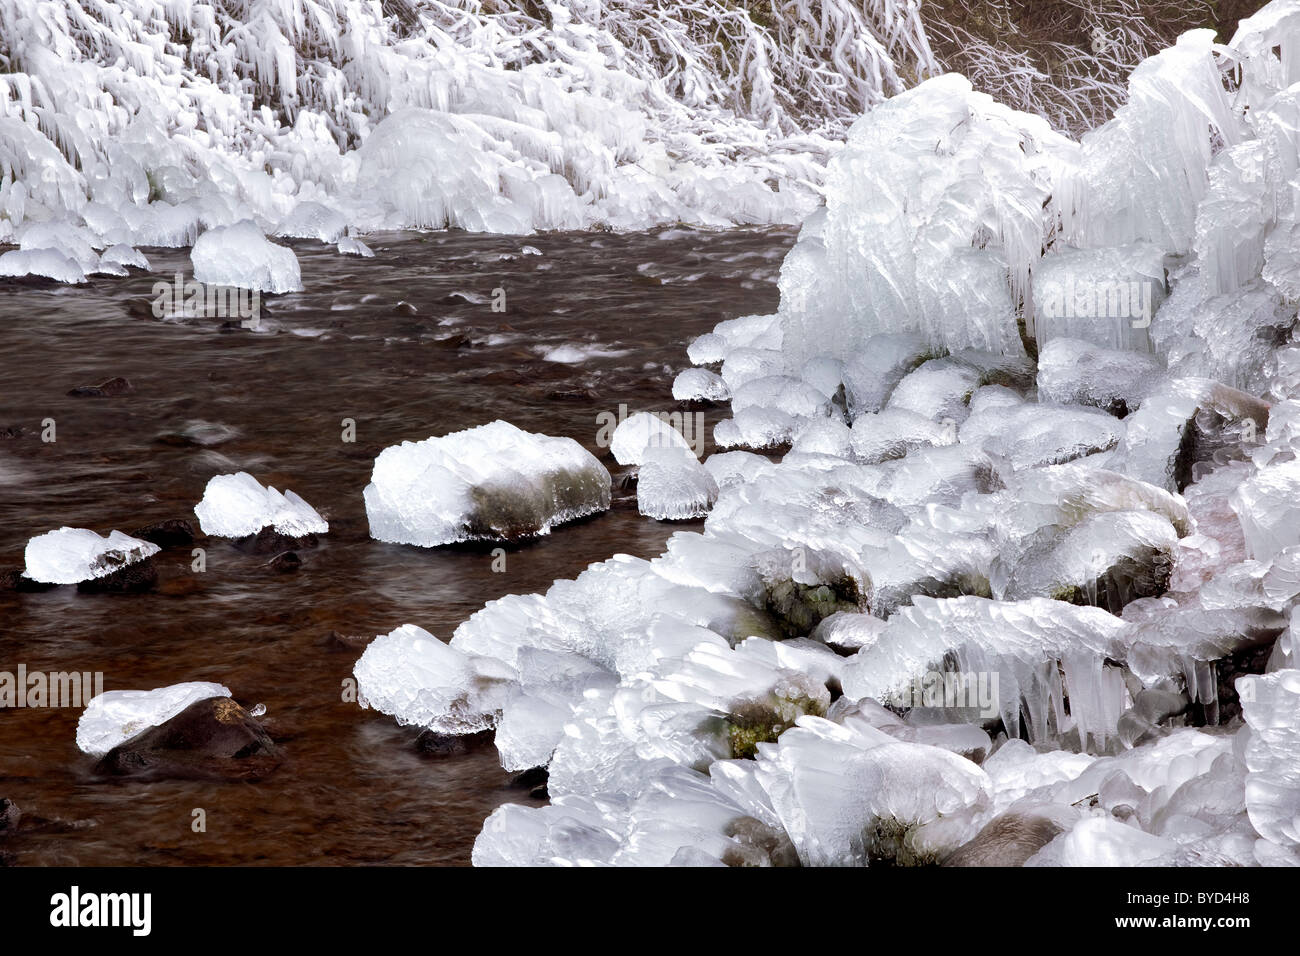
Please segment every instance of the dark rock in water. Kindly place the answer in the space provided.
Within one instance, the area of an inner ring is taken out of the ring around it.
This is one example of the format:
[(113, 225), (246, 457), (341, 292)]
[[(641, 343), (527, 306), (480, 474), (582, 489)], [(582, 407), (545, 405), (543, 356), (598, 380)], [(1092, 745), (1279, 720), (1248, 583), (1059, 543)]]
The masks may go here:
[(84, 593), (136, 593), (152, 589), (157, 584), (158, 576), (153, 557), (151, 556), (124, 566), (107, 575), (83, 581), (77, 584), (78, 591)]
[(530, 796), (535, 796), (541, 791), (541, 798), (545, 798), (549, 779), (549, 770), (545, 767), (533, 767), (518, 773), (511, 779), (510, 784), (512, 788), (526, 789), (530, 790)]
[(420, 733), (416, 740), (416, 747), (420, 753), (439, 758), (461, 755), (492, 743), (494, 739), (494, 731), (487, 730), (472, 734), (460, 735), (439, 733), (426, 729)]
[(1065, 829), (1053, 816), (1046, 813), (1034, 813), (1008, 812), (992, 820), (970, 841), (957, 849), (940, 864), (946, 867), (1019, 867)]
[(0, 798), (0, 835), (14, 832), (17, 828), (22, 815), (20, 808), (12, 801), (6, 798)]
[(344, 634), (333, 630), (316, 644), (331, 651), (343, 651), (354, 653), (361, 651), (374, 639), (374, 635), (350, 635)]
[(175, 547), (192, 544), (196, 536), (195, 528), (187, 519), (170, 519), (148, 525), (131, 532), (131, 536), (150, 542), (164, 548)]
[(302, 561), (298, 554), (292, 551), (287, 551), (277, 555), (268, 562), (267, 567), (273, 571), (280, 573), (290, 573), (298, 570), (302, 566)]
[(402, 300), (397, 303), (391, 310), (392, 314), (405, 315), (414, 315), (418, 314), (418, 309), (409, 302)]
[(0, 591), (16, 591), (22, 593), (38, 593), (50, 590), (60, 585), (35, 581), (24, 575), (23, 568), (0, 571)]
[(192, 779), (257, 779), (271, 772), (284, 758), (262, 725), (235, 701), (223, 696), (195, 702), (165, 723), (142, 732), (109, 751), (96, 766), (96, 772), (105, 775), (140, 777), (151, 779), (173, 778)]
[(233, 544), (239, 550), (250, 555), (275, 555), (284, 552), (316, 548), (319, 542), (315, 535), (307, 535), (296, 537), (283, 534), (269, 526), (264, 528), (256, 534), (233, 540)]
[(129, 393), (135, 390), (127, 379), (119, 376), (110, 379), (97, 386), (80, 386), (69, 390), (67, 394), (72, 397), (113, 397)]

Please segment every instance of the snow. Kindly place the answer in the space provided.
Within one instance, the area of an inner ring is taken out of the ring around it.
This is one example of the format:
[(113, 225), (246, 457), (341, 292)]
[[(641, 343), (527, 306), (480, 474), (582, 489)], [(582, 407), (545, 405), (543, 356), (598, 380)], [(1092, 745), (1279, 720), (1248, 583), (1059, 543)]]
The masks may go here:
[(554, 527), (609, 508), (612, 481), (607, 470), (575, 440), (526, 432), (499, 419), (488, 424), (418, 442), (407, 441), (383, 450), (375, 461), (371, 481), (363, 491), (371, 536), (378, 540), (429, 547), (469, 540), (506, 540), (548, 533)]
[(302, 290), (300, 271), (296, 256), (291, 249), (268, 241), (254, 222), (244, 220), (232, 225), (208, 230), (199, 236), (191, 251), (195, 280), (206, 284), (235, 287), (270, 293), (284, 293)]
[(329, 525), (315, 509), (293, 491), (287, 490), (282, 494), (273, 487), (264, 487), (250, 473), (239, 473), (213, 476), (206, 485), (203, 497), (194, 510), (204, 534), (222, 537), (239, 538), (255, 534), (268, 527), (280, 534), (291, 537), (328, 533)]
[(106, 576), (158, 553), (160, 549), (157, 545), (127, 535), (115, 530), (104, 537), (89, 529), (65, 527), (29, 539), (25, 549), (26, 576), (35, 581), (53, 584), (74, 584)]
[(79, 750), (94, 756), (100, 756), (149, 728), (163, 724), (195, 702), (216, 697), (231, 697), (231, 691), (223, 685), (210, 682), (185, 682), (148, 691), (132, 690), (108, 691), (90, 699), (81, 715), (77, 726), (76, 739)]

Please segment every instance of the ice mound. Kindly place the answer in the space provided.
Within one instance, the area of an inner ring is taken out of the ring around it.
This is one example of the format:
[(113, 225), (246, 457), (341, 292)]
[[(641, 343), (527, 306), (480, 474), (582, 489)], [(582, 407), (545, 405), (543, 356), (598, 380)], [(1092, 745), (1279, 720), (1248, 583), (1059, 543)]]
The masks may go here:
[(1125, 435), (1125, 425), (1108, 414), (1089, 408), (1068, 408), (1026, 403), (1013, 408), (995, 407), (970, 415), (959, 427), (960, 443), (978, 448), (993, 456), (1007, 460), (1015, 470), (1060, 464), (1115, 448)]
[(296, 256), (291, 249), (269, 242), (252, 220), (244, 220), (233, 225), (209, 229), (199, 236), (191, 251), (195, 279), (205, 284), (236, 287), (271, 293), (284, 293), (302, 290), (300, 271)]
[(346, 218), (339, 212), (316, 202), (307, 201), (299, 204), (280, 222), (275, 231), (277, 236), (293, 238), (315, 239), (325, 243), (336, 243), (341, 245), (345, 235), (347, 224)]
[(78, 722), (76, 740), (79, 750), (94, 756), (100, 756), (147, 729), (163, 724), (195, 702), (215, 697), (231, 697), (231, 691), (223, 685), (209, 682), (187, 682), (147, 691), (109, 691), (92, 698), (87, 704)]
[(999, 596), (1011, 600), (1035, 596), (1103, 607), (1116, 613), (1135, 599), (1161, 595), (1168, 589), (1178, 534), (1167, 518), (1147, 511), (1115, 511), (1095, 515), (1077, 524), (1045, 547), (1031, 547), (1012, 570)]
[(714, 479), (689, 449), (675, 446), (651, 446), (642, 451), (637, 483), (637, 499), (639, 513), (660, 520), (680, 520), (704, 517), (717, 499), (718, 487)]
[(35, 581), (52, 584), (75, 584), (109, 575), (158, 553), (160, 549), (156, 544), (134, 538), (115, 530), (104, 537), (91, 530), (64, 527), (32, 538), (28, 542), (25, 550), (26, 576)]
[(1249, 556), (1258, 560), (1268, 560), (1283, 550), (1300, 543), (1300, 459), (1265, 466), (1239, 486), (1232, 496), (1230, 503), (1240, 522)]
[[(1069, 685), (1072, 726), (1101, 738), (1114, 734), (1123, 703), (1124, 686), (1103, 662), (1125, 659), (1130, 638), (1128, 625), (1099, 608), (1079, 607), (1046, 598), (1001, 602), (968, 596), (948, 599), (916, 598), (912, 607), (900, 610), (874, 643), (855, 654), (844, 674), (844, 692), (853, 698), (906, 699), (912, 681), (950, 660), (959, 674), (998, 673), (996, 711), (1012, 734), (1020, 733), (1022, 708), (1027, 717), (1030, 739), (1047, 739), (1067, 729), (1061, 707)], [(1056, 668), (1043, 665), (1060, 662), (1065, 678)]]
[(877, 413), (866, 412), (858, 416), (853, 424), (850, 445), (853, 457), (866, 464), (876, 464), (905, 457), (909, 452), (921, 447), (954, 444), (957, 440), (956, 422), (950, 418), (946, 423), (936, 421), (921, 413), (903, 408), (889, 407)]
[(56, 249), (40, 248), (42, 249), (16, 249), (0, 254), (0, 276), (17, 277), (35, 276), (72, 284), (85, 283), (86, 277), (83, 268), (74, 260)]
[(730, 400), (730, 392), (722, 378), (717, 373), (701, 368), (688, 368), (679, 373), (674, 380), (672, 388), (673, 398), (678, 401), (699, 401), (720, 402)]
[(431, 547), (466, 540), (507, 540), (547, 533), (557, 525), (608, 509), (612, 487), (608, 471), (576, 441), (525, 432), (501, 420), (421, 442), (407, 442), (387, 448), (376, 458), (371, 481), (363, 491), (371, 534), (377, 540)]
[(888, 410), (910, 411), (936, 422), (962, 422), (968, 413), (968, 403), (975, 389), (981, 384), (979, 371), (967, 364), (952, 358), (929, 360), (904, 377), (893, 390), (887, 405)]
[(737, 413), (731, 418), (718, 423), (714, 430), (714, 441), (721, 448), (745, 447), (759, 450), (779, 447), (792, 442), (799, 423), (791, 416), (783, 411), (760, 406), (750, 406)]
[(1040, 401), (1064, 405), (1077, 404), (1097, 407), (1121, 418), (1136, 410), (1144, 397), (1160, 380), (1163, 369), (1158, 357), (1132, 351), (1106, 348), (1076, 339), (1056, 336), (1039, 353), (1037, 383)]
[(690, 451), (690, 446), (679, 430), (662, 416), (654, 413), (640, 412), (625, 419), (615, 428), (610, 443), (610, 452), (618, 463), (624, 465), (640, 465), (649, 448), (677, 448)]
[(316, 510), (291, 490), (281, 493), (272, 487), (263, 487), (250, 473), (239, 473), (214, 476), (206, 485), (203, 497), (194, 509), (203, 533), (219, 537), (240, 538), (255, 534), (268, 527), (285, 536), (296, 537), (328, 533), (329, 525)]
[(894, 389), (903, 378), (924, 362), (936, 357), (935, 352), (923, 336), (913, 333), (883, 333), (869, 338), (860, 351), (845, 362), (842, 376), (849, 413), (854, 418), (863, 413), (877, 412), (883, 409)]
[(498, 719), (513, 670), (496, 660), (462, 653), (417, 626), (404, 625), (370, 642), (354, 667), (360, 705), (395, 717), (399, 723), (431, 729), (438, 733), (465, 734), (492, 728)]
[(1284, 670), (1272, 674), (1242, 677), (1238, 685), (1249, 734), (1246, 738), (1244, 760), (1249, 770), (1245, 786), (1246, 807), (1252, 824), (1263, 839), (1294, 852), (1300, 844), (1300, 761), (1296, 758), (1300, 745), (1300, 671)]

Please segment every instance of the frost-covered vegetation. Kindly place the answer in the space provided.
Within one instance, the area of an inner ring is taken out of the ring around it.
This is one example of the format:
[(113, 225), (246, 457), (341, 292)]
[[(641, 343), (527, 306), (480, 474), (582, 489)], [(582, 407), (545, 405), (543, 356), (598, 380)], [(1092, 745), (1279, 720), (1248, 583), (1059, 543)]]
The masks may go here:
[(718, 373), (682, 381), (686, 394), (731, 395), (733, 418), (717, 427), (718, 444), (786, 451), (779, 461), (738, 449), (704, 463), (720, 490), (702, 532), (678, 532), (655, 561), (617, 556), (541, 593), (490, 602), (431, 655), (426, 635), (402, 629), (370, 647), (357, 671), (363, 698), (404, 722), (464, 733), (492, 726), (505, 768), (548, 767), (548, 807), (503, 806), (487, 820), (474, 850), (476, 864), (723, 864), (1298, 864), (1300, 681), (1295, 645), (1300, 619), (1300, 354), (1295, 253), (1300, 2), (1277, 0), (1247, 22), (1226, 50), (1198, 31), (1137, 67), (1115, 118), (1077, 141), (972, 89), (960, 76), (937, 77), (872, 109), (855, 124), (829, 169), (826, 206), (809, 217), (783, 268), (781, 312), (726, 321), (690, 346), (691, 360)]
[[(99, 0), (78, 4), (1, 0), (0, 13), (0, 241), (20, 244), (0, 262), (0, 275), (39, 275), (70, 282), (141, 263), (132, 246), (190, 246), (202, 232), (252, 221), (266, 235), (316, 238), (356, 250), (346, 230), (450, 226), (494, 233), (588, 227), (639, 228), (679, 221), (703, 225), (800, 221), (819, 200), (825, 162), (853, 117), (947, 67), (965, 69), (978, 87), (1077, 130), (1122, 100), (1122, 75), (1162, 39), (1149, 23), (1208, 24), (1211, 8), (1198, 1), (1144, 21), (1133, 4), (984, 1), (973, 6), (884, 0), (691, 0), (682, 3), (514, 2), (507, 0)], [(287, 265), (252, 284), (272, 292), (296, 288), (296, 269)], [(209, 270), (213, 283), (232, 277)], [(279, 256), (268, 243), (260, 258)]]

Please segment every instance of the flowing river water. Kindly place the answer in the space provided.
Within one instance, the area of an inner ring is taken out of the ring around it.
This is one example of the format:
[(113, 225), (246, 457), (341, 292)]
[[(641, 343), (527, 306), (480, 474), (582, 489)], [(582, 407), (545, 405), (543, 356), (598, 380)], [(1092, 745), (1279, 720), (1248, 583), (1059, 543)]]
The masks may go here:
[[(674, 407), (670, 387), (689, 340), (726, 318), (776, 309), (776, 275), (794, 231), (752, 229), (715, 233), (675, 230), (637, 234), (571, 233), (520, 238), (407, 233), (367, 237), (375, 258), (346, 257), (314, 242), (295, 243), (307, 291), (266, 300), (257, 331), (218, 318), (160, 319), (153, 313), (154, 284), (190, 267), (185, 250), (147, 250), (154, 271), (72, 287), (9, 282), (0, 291), (0, 569), (21, 567), (27, 538), (64, 525), (126, 532), (168, 518), (190, 519), (209, 477), (245, 469), (265, 484), (298, 492), (330, 521), (330, 531), (290, 574), (219, 539), (200, 540), (207, 568), (196, 573), (190, 545), (166, 549), (157, 559), (159, 584), (144, 595), (84, 594), (69, 586), (34, 594), (0, 590), (0, 670), (103, 672), (104, 689), (146, 689), (194, 679), (223, 682), (246, 707), (261, 703), (286, 761), (261, 782), (139, 781), (95, 776), (95, 760), (76, 749), (77, 708), (0, 709), (0, 793), (24, 811), (23, 829), (0, 846), (0, 861), (21, 864), (465, 864), (484, 818), (501, 802), (540, 803), (501, 769), (491, 745), (458, 756), (433, 757), (415, 747), (416, 730), (342, 699), (362, 640), (412, 622), (445, 639), (486, 600), (540, 590), (618, 552), (652, 558), (680, 525), (640, 518), (632, 492), (619, 489), (619, 467), (597, 441), (600, 414)], [(529, 431), (575, 438), (604, 461), (616, 478), (612, 510), (508, 551), (503, 572), (485, 548), (418, 549), (371, 540), (361, 497), (375, 457), (385, 446), (455, 431), (501, 418)], [(79, 398), (68, 392), (119, 376), (132, 383), (129, 394)], [(703, 409), (708, 436), (724, 410)], [(494, 290), (505, 290), (505, 312), (493, 312)], [(207, 830), (192, 826), (201, 807)]]

